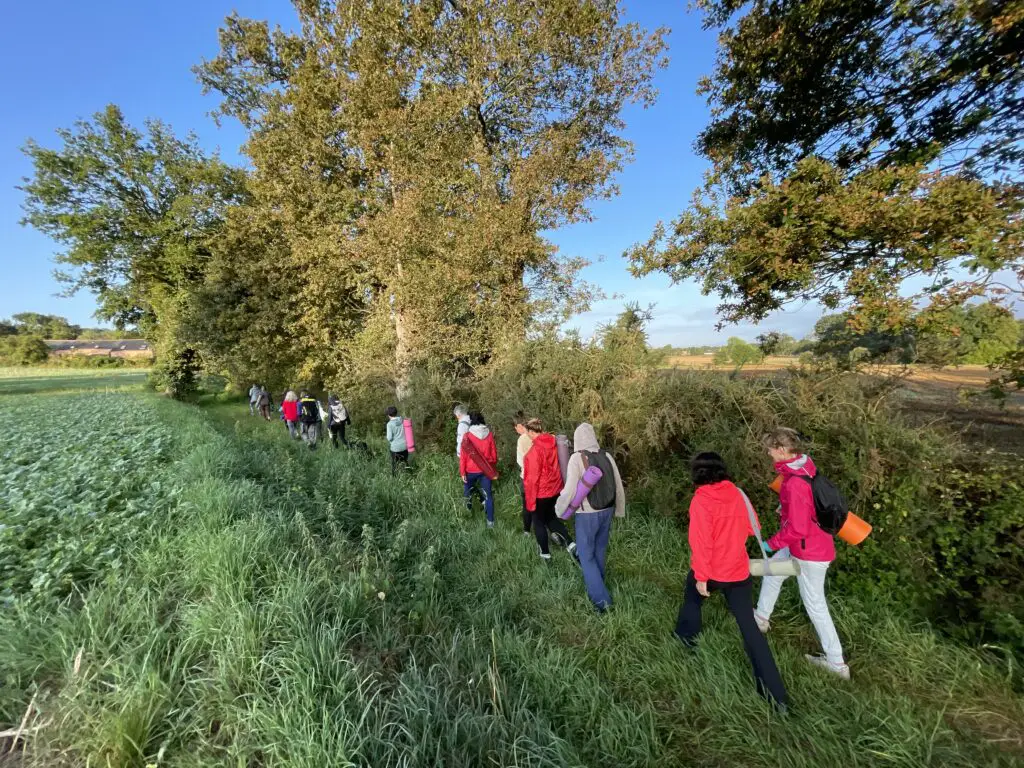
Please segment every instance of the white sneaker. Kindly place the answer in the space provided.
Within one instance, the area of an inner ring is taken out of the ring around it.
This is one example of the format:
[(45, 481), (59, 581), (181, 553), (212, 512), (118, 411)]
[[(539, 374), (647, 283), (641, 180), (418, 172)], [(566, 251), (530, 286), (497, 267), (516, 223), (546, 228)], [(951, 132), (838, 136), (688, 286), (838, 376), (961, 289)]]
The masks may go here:
[(851, 676), (849, 667), (846, 663), (838, 664), (832, 663), (824, 655), (816, 655), (808, 654), (804, 657), (812, 664), (827, 670), (837, 675), (844, 680), (850, 680)]
[(759, 631), (763, 634), (767, 634), (770, 630), (770, 620), (762, 617), (755, 611), (754, 614), (754, 619)]

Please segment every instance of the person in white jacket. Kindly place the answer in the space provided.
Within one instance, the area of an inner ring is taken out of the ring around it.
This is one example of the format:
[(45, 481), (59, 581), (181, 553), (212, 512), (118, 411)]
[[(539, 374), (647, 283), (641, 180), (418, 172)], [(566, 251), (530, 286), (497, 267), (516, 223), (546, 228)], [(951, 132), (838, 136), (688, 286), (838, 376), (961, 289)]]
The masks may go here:
[(614, 459), (609, 452), (600, 449), (593, 426), (587, 422), (576, 427), (573, 438), (574, 451), (567, 465), (565, 487), (556, 502), (556, 514), (563, 515), (576, 493), (577, 486), (588, 466), (596, 466), (602, 470), (603, 477), (590, 491), (577, 512), (575, 526), (577, 550), (588, 596), (599, 613), (604, 613), (613, 602), (605, 583), (605, 562), (613, 517), (625, 517), (625, 493), (620, 473)]
[(453, 413), (457, 421), (456, 450), (456, 457), (460, 459), (462, 442), (466, 433), (470, 430), (470, 419), (468, 409), (465, 405), (460, 404), (455, 406)]

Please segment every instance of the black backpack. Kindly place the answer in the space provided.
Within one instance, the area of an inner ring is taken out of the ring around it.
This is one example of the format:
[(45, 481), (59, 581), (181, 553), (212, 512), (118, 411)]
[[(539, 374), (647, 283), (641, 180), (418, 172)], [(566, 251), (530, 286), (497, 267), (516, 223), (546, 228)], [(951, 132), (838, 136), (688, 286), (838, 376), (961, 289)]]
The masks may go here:
[(604, 510), (614, 506), (616, 499), (616, 485), (613, 467), (607, 453), (603, 451), (595, 452), (581, 451), (584, 467), (596, 466), (602, 473), (602, 477), (587, 495), (587, 501), (594, 510)]
[(306, 424), (312, 424), (317, 423), (321, 420), (317, 400), (310, 398), (300, 400), (301, 410), (301, 421)]
[(809, 483), (812, 489), (817, 523), (820, 528), (831, 535), (836, 535), (846, 522), (849, 512), (848, 502), (835, 485), (824, 475), (818, 473), (813, 478), (802, 475), (800, 477)]

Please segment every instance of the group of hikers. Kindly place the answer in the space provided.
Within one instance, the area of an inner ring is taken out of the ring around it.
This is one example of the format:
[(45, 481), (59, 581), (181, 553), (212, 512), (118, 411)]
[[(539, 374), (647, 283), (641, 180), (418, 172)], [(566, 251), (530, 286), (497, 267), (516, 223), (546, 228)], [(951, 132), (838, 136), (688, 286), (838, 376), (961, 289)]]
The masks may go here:
[[(351, 423), (346, 407), (335, 394), (329, 394), (326, 408), (314, 397), (303, 389), (297, 395), (293, 390), (289, 390), (283, 395), (280, 405), (281, 418), (285, 424), (292, 439), (301, 439), (311, 450), (315, 450), (321, 436), (321, 426), (325, 424), (333, 446), (337, 448), (341, 445), (349, 446), (346, 436), (346, 426)], [(271, 395), (266, 388), (254, 383), (249, 392), (250, 414), (262, 416), (271, 421)]]
[[(785, 579), (795, 574), (802, 602), (818, 636), (824, 653), (806, 656), (807, 661), (848, 681), (850, 673), (825, 596), (825, 575), (836, 554), (833, 536), (818, 524), (813, 480), (818, 472), (811, 458), (800, 450), (801, 440), (795, 429), (778, 428), (763, 437), (763, 446), (781, 479), (779, 489), (779, 531), (767, 541), (760, 541), (760, 523), (747, 495), (732, 482), (725, 462), (717, 452), (700, 453), (691, 460), (691, 477), (696, 489), (689, 510), (689, 541), (692, 562), (673, 636), (688, 648), (694, 648), (701, 630), (701, 603), (714, 592), (721, 592), (736, 621), (752, 668), (758, 692), (780, 710), (786, 711), (788, 696), (765, 636), (769, 632), (771, 616)], [(612, 597), (605, 582), (607, 553), (613, 518), (625, 516), (625, 492), (619, 469), (611, 453), (600, 448), (593, 425), (584, 422), (575, 429), (570, 449), (566, 438), (545, 432), (541, 419), (525, 417), (520, 411), (514, 419), (524, 535), (535, 534), (541, 559), (551, 561), (550, 541), (563, 547), (581, 568), (586, 591), (597, 613), (604, 613), (612, 607)], [(456, 450), (466, 506), (472, 511), (474, 495), (481, 497), (488, 527), (494, 527), (493, 483), (498, 459), (495, 441), (481, 414), (457, 405), (453, 412), (457, 421)], [(745, 541), (754, 534), (770, 563), (755, 607), (753, 601), (753, 580)], [(564, 521), (575, 515), (575, 542)], [(788, 560), (792, 572), (776, 567)]]
[[(673, 637), (689, 649), (695, 648), (702, 626), (701, 603), (715, 592), (721, 592), (738, 626), (759, 692), (780, 711), (787, 711), (787, 693), (765, 635), (770, 631), (772, 614), (785, 579), (795, 575), (801, 600), (820, 641), (823, 653), (806, 656), (807, 661), (847, 681), (851, 677), (825, 595), (825, 575), (835, 556), (834, 536), (819, 524), (815, 463), (801, 449), (801, 438), (795, 430), (780, 427), (763, 436), (762, 445), (780, 477), (777, 534), (762, 542), (757, 514), (745, 493), (733, 483), (724, 460), (718, 453), (704, 452), (692, 458), (690, 469), (695, 491), (689, 507), (688, 539), (692, 557)], [(626, 500), (621, 474), (612, 454), (600, 447), (594, 427), (587, 422), (576, 426), (572, 441), (546, 432), (542, 420), (517, 413), (514, 419), (523, 536), (534, 535), (541, 560), (551, 562), (551, 542), (563, 548), (580, 567), (586, 592), (595, 610), (602, 615), (614, 604), (606, 582), (606, 557), (614, 518), (625, 516)], [(498, 453), (494, 435), (481, 414), (459, 404), (452, 412), (457, 422), (455, 450), (466, 508), (472, 512), (474, 499), (481, 501), (488, 529), (495, 526), (494, 483), (498, 476)], [(335, 395), (329, 395), (327, 410), (306, 392), (287, 392), (282, 403), (282, 415), (292, 436), (301, 435), (313, 449), (320, 422), (326, 422), (335, 446), (345, 441), (348, 412)], [(392, 472), (408, 466), (410, 433), (396, 406), (387, 408), (385, 435), (390, 450)], [(749, 536), (756, 536), (767, 563), (756, 605), (753, 600), (752, 566), (745, 547)], [(267, 416), (263, 399), (266, 389), (254, 386), (249, 398), (251, 410)], [(565, 522), (575, 517), (575, 541)]]

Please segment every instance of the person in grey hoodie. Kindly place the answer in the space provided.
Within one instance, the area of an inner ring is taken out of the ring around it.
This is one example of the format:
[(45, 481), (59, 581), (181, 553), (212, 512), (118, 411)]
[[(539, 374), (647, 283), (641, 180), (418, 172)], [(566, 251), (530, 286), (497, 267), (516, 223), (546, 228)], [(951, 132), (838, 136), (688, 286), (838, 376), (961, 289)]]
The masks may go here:
[(408, 470), (408, 451), (403, 420), (395, 406), (388, 406), (387, 411), (388, 420), (386, 427), (386, 437), (391, 455), (391, 461), (392, 475), (396, 473), (398, 463), (401, 462)]
[(573, 440), (574, 453), (570, 457), (567, 467), (565, 485), (556, 503), (556, 514), (563, 515), (576, 493), (577, 486), (588, 466), (597, 466), (603, 473), (601, 480), (592, 488), (577, 512), (575, 525), (577, 550), (588, 596), (598, 612), (603, 613), (612, 605), (612, 598), (604, 582), (606, 555), (613, 517), (623, 517), (625, 513), (625, 493), (620, 473), (614, 459), (609, 452), (600, 449), (593, 426), (583, 422), (575, 430)]

